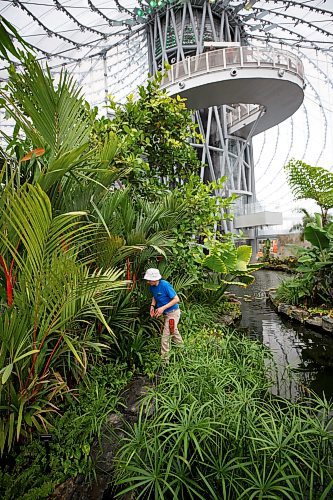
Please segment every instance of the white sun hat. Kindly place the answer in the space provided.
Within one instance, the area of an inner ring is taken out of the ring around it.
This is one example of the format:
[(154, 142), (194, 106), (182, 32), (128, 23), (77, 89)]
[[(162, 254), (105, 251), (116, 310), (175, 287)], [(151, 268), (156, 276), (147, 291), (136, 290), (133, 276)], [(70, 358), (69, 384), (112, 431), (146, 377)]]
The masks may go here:
[(146, 272), (144, 278), (145, 280), (154, 281), (160, 280), (162, 278), (160, 273), (158, 269), (153, 268), (149, 268)]

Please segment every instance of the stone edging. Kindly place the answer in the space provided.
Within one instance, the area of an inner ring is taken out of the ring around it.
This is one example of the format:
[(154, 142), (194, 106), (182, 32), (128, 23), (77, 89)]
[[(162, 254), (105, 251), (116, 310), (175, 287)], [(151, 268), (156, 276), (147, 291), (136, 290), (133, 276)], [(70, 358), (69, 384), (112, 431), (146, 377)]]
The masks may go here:
[(277, 301), (275, 296), (276, 294), (275, 290), (269, 290), (267, 293), (268, 298), (271, 302), (277, 311), (277, 312), (286, 316), (291, 319), (315, 329), (319, 330), (324, 333), (329, 333), (333, 334), (333, 318), (326, 316), (312, 315), (305, 309), (298, 306), (287, 304), (281, 303)]
[(238, 308), (233, 309), (226, 313), (221, 315), (219, 318), (219, 323), (226, 326), (231, 326), (239, 321), (242, 315), (241, 308), (240, 309), (241, 302), (237, 299), (235, 294), (227, 293), (228, 301), (237, 305), (238, 305)]

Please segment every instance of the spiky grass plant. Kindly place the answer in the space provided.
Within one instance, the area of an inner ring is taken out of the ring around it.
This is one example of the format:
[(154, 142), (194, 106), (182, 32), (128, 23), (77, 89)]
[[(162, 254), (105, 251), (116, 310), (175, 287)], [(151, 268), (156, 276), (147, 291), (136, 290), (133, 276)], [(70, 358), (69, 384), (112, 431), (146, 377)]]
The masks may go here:
[[(272, 397), (267, 391), (269, 385), (265, 368), (266, 351), (261, 345), (237, 334), (218, 331), (203, 331), (186, 341), (185, 348), (175, 352), (162, 374), (157, 387), (151, 390), (143, 402), (139, 422), (128, 430), (118, 454), (117, 467), (118, 498), (129, 492), (135, 492), (135, 498), (156, 499), (188, 498), (199, 499), (287, 499), (294, 500), (331, 498), (333, 484), (332, 461), (332, 404), (318, 398), (294, 403)], [(146, 408), (153, 407), (154, 411), (151, 417)]]

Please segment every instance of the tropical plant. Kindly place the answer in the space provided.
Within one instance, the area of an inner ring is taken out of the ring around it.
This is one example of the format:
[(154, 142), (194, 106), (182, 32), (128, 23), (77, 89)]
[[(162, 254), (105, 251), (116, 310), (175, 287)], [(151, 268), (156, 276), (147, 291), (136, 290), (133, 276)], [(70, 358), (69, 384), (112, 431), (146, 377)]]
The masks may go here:
[(54, 216), (49, 199), (39, 186), (24, 185), (18, 192), (12, 192), (10, 185), (1, 197), (0, 211), (1, 235), (0, 247), (1, 265), (6, 278), (7, 307), (0, 317), (0, 372), (1, 378), (0, 395), (2, 412), (0, 423), (0, 450), (10, 449), (14, 441), (26, 435), (33, 426), (39, 430), (49, 427), (48, 413), (58, 411), (52, 400), (58, 394), (68, 390), (68, 384), (85, 373), (91, 350), (101, 354), (104, 345), (97, 341), (96, 328), (96, 319), (113, 335), (103, 313), (109, 305), (114, 290), (125, 287), (127, 282), (119, 281), (122, 271), (108, 269), (91, 272), (83, 250), (91, 245), (96, 229), (89, 223), (80, 221), (85, 213), (76, 212)]
[(253, 272), (261, 267), (261, 264), (250, 264), (252, 253), (252, 248), (247, 245), (241, 245), (237, 247), (232, 236), (233, 235), (229, 235), (220, 240), (212, 240), (206, 239), (204, 247), (198, 246), (196, 256), (197, 262), (201, 264), (207, 270), (205, 282), (203, 284), (204, 289), (221, 292), (223, 293), (232, 285), (246, 287), (254, 282)]
[(328, 221), (327, 217), (329, 209), (333, 208), (333, 173), (326, 169), (319, 167), (314, 167), (307, 164), (300, 160), (291, 159), (285, 167), (288, 182), (294, 195), (296, 200), (303, 199), (310, 199), (315, 201), (320, 208), (322, 217), (322, 222), (325, 227)]
[(122, 409), (121, 393), (131, 377), (125, 364), (113, 363), (101, 363), (89, 367), (87, 375), (77, 389), (75, 398), (65, 398), (61, 403), (61, 409), (62, 417), (55, 420), (51, 432), (52, 441), (48, 443), (48, 451), (44, 443), (36, 437), (13, 450), (9, 460), (3, 459), (0, 475), (0, 496), (4, 499), (11, 499), (18, 498), (26, 500), (49, 498), (56, 486), (64, 482), (69, 478), (73, 479), (79, 474), (88, 481), (94, 478), (100, 453), (100, 444), (108, 428), (108, 415), (112, 412), (117, 412)]
[(13, 38), (26, 50), (31, 50), (31, 46), (21, 37), (13, 25), (7, 20), (2, 16), (0, 16), (0, 51), (2, 56), (5, 60), (10, 61), (12, 56), (20, 60), (21, 55), (13, 43)]
[(159, 255), (166, 257), (174, 243), (172, 229), (179, 224), (182, 216), (182, 209), (177, 212), (170, 209), (165, 199), (153, 203), (134, 196), (128, 188), (123, 190), (119, 189), (105, 197), (100, 207), (94, 205), (94, 209), (99, 221), (99, 235), (96, 242), (97, 258), (97, 264), (102, 267), (113, 265), (126, 264), (127, 279), (133, 279), (134, 284), (142, 276), (143, 270), (149, 260)]
[(276, 292), (276, 299), (284, 303), (294, 305), (298, 305), (308, 301), (311, 295), (312, 287), (312, 282), (311, 278), (305, 279), (301, 277), (294, 277), (287, 280), (283, 280), (279, 286)]
[(114, 133), (105, 134), (102, 140), (92, 148), (90, 141), (91, 133), (97, 110), (90, 108), (83, 98), (79, 87), (66, 71), (62, 71), (57, 87), (47, 67), (45, 71), (31, 55), (22, 56), (24, 72), (19, 72), (12, 66), (9, 71), (10, 76), (7, 89), (0, 90), (1, 104), (16, 123), (12, 137), (7, 139), (7, 149), (15, 159), (18, 185), (25, 181), (39, 185), (48, 193), (53, 205), (59, 211), (87, 209), (92, 197), (97, 202), (107, 187), (129, 173), (129, 168), (120, 169), (115, 166), (113, 160), (120, 144)]
[[(303, 214), (302, 221), (301, 223), (294, 224), (289, 231), (290, 232), (296, 231), (300, 231), (300, 237), (301, 241), (304, 241), (304, 231), (306, 227), (309, 223), (314, 223), (318, 226), (322, 226), (322, 218), (321, 214), (317, 213), (316, 213), (312, 216), (305, 208), (301, 208), (297, 210), (297, 211)], [(328, 214), (328, 221), (330, 220), (330, 216)]]
[(270, 256), (271, 242), (269, 238), (268, 237), (265, 241), (264, 246), (264, 251), (263, 258), (265, 262), (269, 257)]
[(308, 223), (304, 232), (304, 238), (311, 243), (311, 247), (299, 249), (298, 262), (295, 269), (298, 275), (291, 280), (283, 282), (277, 290), (277, 298), (288, 303), (309, 305), (313, 306), (322, 305), (331, 305), (333, 297), (333, 274), (332, 270), (333, 260), (333, 224), (332, 222), (323, 227), (319, 226), (314, 223)]

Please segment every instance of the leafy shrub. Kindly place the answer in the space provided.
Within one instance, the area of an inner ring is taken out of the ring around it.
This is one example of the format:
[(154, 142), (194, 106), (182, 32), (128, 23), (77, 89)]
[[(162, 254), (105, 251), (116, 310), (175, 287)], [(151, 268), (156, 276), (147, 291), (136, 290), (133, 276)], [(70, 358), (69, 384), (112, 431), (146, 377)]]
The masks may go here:
[(267, 265), (279, 268), (281, 266), (286, 267), (289, 269), (293, 270), (296, 268), (298, 261), (297, 257), (293, 256), (287, 256), (289, 257), (282, 258), (272, 257), (264, 258), (262, 257), (258, 259), (261, 263), (262, 262)]
[(90, 453), (96, 437), (100, 440), (107, 415), (111, 412), (116, 411), (120, 404), (119, 394), (129, 380), (131, 375), (124, 364), (107, 364), (102, 366), (95, 366), (90, 370), (75, 399), (69, 397), (64, 403), (64, 411), (61, 418), (57, 418), (51, 431), (53, 439), (50, 445), (50, 457), (47, 456), (45, 446), (36, 438), (13, 451), (10, 458), (0, 471), (0, 497), (7, 500), (13, 500), (18, 498), (28, 500), (48, 498), (54, 489), (56, 485), (64, 481), (69, 477), (74, 477), (80, 474), (91, 479), (94, 475), (94, 462)]
[(282, 302), (293, 305), (298, 305), (304, 302), (304, 299), (311, 295), (311, 283), (300, 277), (296, 277), (291, 279), (283, 281), (279, 286), (276, 292), (276, 299)]

